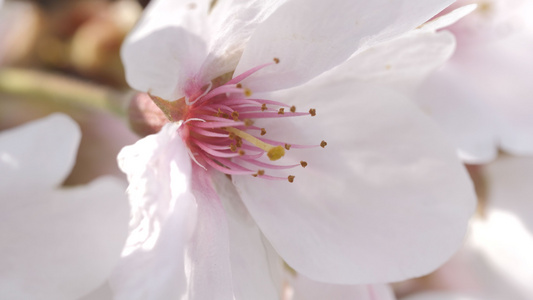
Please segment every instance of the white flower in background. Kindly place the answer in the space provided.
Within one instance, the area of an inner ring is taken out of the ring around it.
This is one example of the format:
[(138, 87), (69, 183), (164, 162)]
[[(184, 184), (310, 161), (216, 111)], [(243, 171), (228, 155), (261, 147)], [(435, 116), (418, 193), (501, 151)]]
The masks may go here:
[(85, 186), (60, 187), (73, 167), (80, 138), (79, 128), (71, 119), (63, 115), (56, 114), (0, 133), (0, 217), (2, 223), (0, 233), (0, 299), (20, 299), (67, 300), (78, 299), (104, 283), (120, 256), (120, 252), (126, 239), (129, 210), (122, 181), (109, 177), (102, 177)]
[[(355, 284), (393, 281), (427, 273), (449, 258), (461, 242), (465, 227), (474, 205), (474, 196), (470, 182), (455, 154), (436, 127), (406, 99), (375, 84), (346, 79), (342, 69), (321, 74), (347, 60), (353, 54), (402, 34), (424, 22), (446, 6), (450, 1), (218, 1), (210, 8), (211, 1), (155, 1), (150, 5), (136, 28), (127, 39), (122, 51), (128, 81), (133, 88), (150, 93), (156, 102), (175, 123), (167, 124), (158, 134), (148, 136), (119, 153), (119, 165), (128, 176), (130, 201), (136, 212), (123, 258), (110, 283), (117, 299), (275, 299), (279, 297), (278, 254), (295, 270), (314, 280), (338, 284)], [(447, 49), (433, 54), (439, 60), (448, 55), (454, 38), (445, 34), (419, 37), (422, 44), (439, 44)], [(295, 108), (306, 107), (305, 113)]]
[[(485, 174), (488, 185), (486, 204), (484, 210), (484, 216), (476, 216), (472, 221), (465, 245), (452, 259), (426, 280), (431, 290), (440, 291), (450, 294), (461, 295), (466, 299), (500, 300), (504, 299), (523, 300), (533, 299), (533, 259), (531, 255), (533, 251), (533, 204), (531, 197), (533, 190), (531, 183), (533, 179), (533, 158), (502, 157), (484, 168)], [(430, 293), (418, 296), (405, 298), (411, 300), (420, 299), (439, 300)]]
[(518, 155), (533, 155), (533, 109), (531, 98), (533, 94), (533, 87), (530, 82), (533, 77), (533, 61), (530, 57), (533, 49), (533, 28), (531, 18), (533, 2), (528, 0), (486, 0), (481, 1), (458, 1), (457, 6), (476, 2), (478, 6), (475, 11), (456, 23), (446, 28), (457, 37), (457, 48), (453, 56), (442, 69), (436, 72), (423, 84), (417, 98), (418, 104), (448, 132), (458, 147), (460, 156), (465, 162), (477, 164), (489, 162), (495, 158), (499, 149)]

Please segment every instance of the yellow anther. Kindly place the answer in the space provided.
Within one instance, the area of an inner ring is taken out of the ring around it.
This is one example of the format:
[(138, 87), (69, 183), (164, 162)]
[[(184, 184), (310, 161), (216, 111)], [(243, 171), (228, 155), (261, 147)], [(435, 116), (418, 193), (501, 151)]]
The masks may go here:
[(238, 88), (242, 88), (242, 84), (241, 83), (237, 83), (236, 86)]
[(279, 108), (278, 113), (279, 114), (284, 114), (284, 108)]
[(228, 138), (232, 140), (235, 139), (236, 135), (234, 134), (236, 133), (230, 132), (228, 136)]
[(309, 164), (307, 162), (303, 161), (300, 162), (300, 163), (303, 168), (304, 168)]
[(244, 94), (246, 97), (250, 97), (252, 95), (252, 91), (250, 89), (246, 88), (244, 90)]
[(245, 155), (245, 151), (241, 149), (238, 151), (238, 153), (240, 156), (244, 156)]
[(267, 151), (267, 155), (271, 161), (274, 161), (279, 159), (284, 156), (285, 152), (284, 148), (281, 146), (276, 146)]
[(327, 142), (323, 141), (321, 141), (320, 145), (322, 148), (326, 148), (325, 147), (327, 144)]
[(234, 144), (230, 144), (230, 149), (232, 152), (236, 152), (237, 150), (237, 146)]
[(296, 107), (295, 106), (291, 106), (290, 110), (292, 113), (296, 112)]
[(264, 175), (265, 173), (265, 171), (263, 170), (258, 170), (257, 174), (260, 175)]
[[(264, 142), (255, 137), (248, 133), (238, 129), (232, 127), (228, 127), (223, 129), (235, 135), (249, 142), (259, 148), (265, 151), (270, 160), (274, 161), (279, 159), (285, 155), (285, 149), (281, 146), (274, 146)], [(240, 155), (240, 150), (239, 153)]]
[(255, 123), (253, 121), (249, 119), (245, 119), (244, 121), (244, 125), (247, 126), (251, 126)]
[(288, 180), (290, 183), (294, 183), (293, 182), (295, 178), (295, 176), (291, 175), (288, 176)]
[(309, 110), (310, 115), (312, 116), (316, 116), (316, 109), (313, 109), (313, 108)]
[(231, 115), (234, 121), (238, 121), (239, 113), (237, 111), (233, 111)]

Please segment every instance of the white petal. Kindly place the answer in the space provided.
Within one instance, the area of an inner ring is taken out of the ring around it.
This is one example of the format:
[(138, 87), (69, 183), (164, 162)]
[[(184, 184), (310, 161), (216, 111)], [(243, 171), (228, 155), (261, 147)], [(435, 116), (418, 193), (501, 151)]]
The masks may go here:
[(1, 198), (0, 216), (2, 223), (0, 230), (0, 238), (2, 242), (0, 246), (0, 299), (17, 299), (70, 300), (79, 298), (99, 286), (106, 280), (119, 258), (127, 233), (127, 225), (129, 212), (122, 182), (112, 178), (101, 178), (86, 186), (52, 191), (32, 190), (31, 186), (27, 187), (27, 192), (22, 195)]
[(485, 104), (485, 95), (479, 93), (471, 76), (465, 76), (463, 66), (450, 62), (445, 67), (431, 75), (427, 80), (420, 85), (420, 89), (416, 95), (415, 100), (421, 109), (437, 122), (449, 135), (457, 147), (461, 158), (464, 162), (476, 164), (488, 162), (496, 158), (498, 145), (497, 140), (497, 114)]
[(131, 146), (125, 147), (119, 155), (119, 165), (128, 176), (130, 201), (134, 209), (134, 217), (131, 226), (131, 232), (120, 264), (110, 281), (116, 299), (134, 300), (139, 299), (162, 300), (183, 298), (190, 299), (213, 299), (216, 294), (218, 299), (232, 299), (227, 227), (222, 205), (210, 185), (209, 179), (197, 165), (192, 166), (186, 147), (178, 133), (176, 124), (168, 124), (156, 135), (148, 136)]
[(0, 133), (0, 178), (0, 190), (15, 195), (24, 191), (51, 190), (61, 184), (70, 172), (74, 164), (77, 150), (81, 136), (79, 127), (73, 120), (63, 114), (54, 114), (50, 116)]
[(202, 75), (198, 73), (206, 57), (209, 38), (206, 21), (210, 0), (158, 0), (152, 2), (143, 15), (136, 27), (125, 40), (121, 50), (121, 55), (126, 73), (126, 78), (130, 86), (140, 91), (147, 92), (168, 100), (175, 100), (185, 95), (187, 85), (200, 86), (206, 83)]
[(344, 61), (357, 50), (399, 35), (423, 23), (452, 2), (447, 0), (417, 1), (389, 1), (385, 0), (369, 1), (356, 0), (352, 1), (335, 0), (326, 1), (292, 0), (283, 5), (258, 27), (245, 49), (235, 73), (239, 74), (254, 67), (271, 61), (275, 58), (280, 58), (280, 63), (262, 70), (243, 82), (254, 91), (267, 91), (295, 86), (305, 82)]
[(112, 291), (108, 283), (106, 282), (101, 286), (94, 290), (90, 293), (79, 299), (77, 300), (114, 300)]
[(384, 84), (405, 93), (412, 94), (415, 88), (428, 74), (444, 64), (451, 56), (455, 48), (455, 38), (448, 32), (442, 32), (438, 33), (414, 30), (396, 39), (377, 45), (355, 55), (344, 63), (320, 76), (328, 81), (333, 75), (335, 79), (351, 79), (361, 80)]
[(438, 30), (451, 25), (455, 23), (466, 16), (471, 13), (477, 8), (477, 4), (470, 4), (468, 5), (462, 6), (444, 15), (438, 17), (426, 23), (420, 27), (420, 29), (430, 31)]
[(212, 37), (210, 47), (210, 56), (204, 66), (206, 72), (210, 78), (214, 78), (218, 76), (234, 70), (250, 37), (258, 26), (276, 10), (280, 6), (287, 0), (217, 0), (208, 19), (212, 33)]
[(448, 259), (461, 243), (468, 219), (473, 211), (475, 198), (470, 180), (453, 150), (437, 128), (411, 104), (403, 99), (378, 87), (371, 87), (349, 82), (318, 86), (306, 86), (274, 94), (274, 99), (290, 104), (305, 104), (318, 109), (315, 119), (298, 118), (285, 122), (281, 120), (259, 125), (267, 128), (267, 138), (283, 137), (283, 141), (291, 143), (307, 139), (307, 143), (318, 143), (323, 138), (329, 143), (325, 149), (291, 150), (283, 161), (288, 164), (302, 160), (307, 161), (310, 166), (289, 170), (296, 178), (293, 184), (283, 181), (272, 181), (246, 176), (234, 176), (233, 180), (245, 204), (265, 235), (287, 263), (299, 272), (314, 280), (343, 284), (357, 284), (395, 281), (428, 273)]
[(281, 273), (282, 261), (269, 243), (264, 237), (245, 207), (230, 180), (224, 174), (214, 174), (214, 180), (217, 192), (222, 200), (227, 216), (230, 241), (230, 253), (234, 295), (236, 300), (242, 300), (251, 299), (258, 300), (262, 299), (267, 300), (278, 299), (281, 294)]
[(312, 300), (335, 299), (377, 300), (395, 300), (396, 298), (391, 288), (387, 285), (378, 284), (370, 285), (336, 285), (313, 281), (301, 275), (297, 275), (293, 281), (294, 295), (294, 300)]

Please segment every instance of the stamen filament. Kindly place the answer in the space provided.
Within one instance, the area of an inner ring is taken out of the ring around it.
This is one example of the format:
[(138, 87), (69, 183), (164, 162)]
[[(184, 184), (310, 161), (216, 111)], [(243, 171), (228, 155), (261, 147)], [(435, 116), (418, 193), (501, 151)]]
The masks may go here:
[(253, 136), (252, 135), (238, 129), (230, 127), (226, 127), (225, 130), (236, 135), (249, 142), (261, 149), (265, 151), (270, 160), (274, 161), (279, 159), (284, 156), (285, 152), (284, 148), (281, 146), (274, 146), (264, 142)]

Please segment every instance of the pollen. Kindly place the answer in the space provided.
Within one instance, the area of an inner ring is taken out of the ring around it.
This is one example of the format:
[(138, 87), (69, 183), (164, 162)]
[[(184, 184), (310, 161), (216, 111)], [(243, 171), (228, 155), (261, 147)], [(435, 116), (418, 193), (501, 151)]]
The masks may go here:
[(279, 159), (285, 155), (285, 151), (283, 147), (281, 146), (276, 146), (267, 151), (267, 155), (271, 161), (275, 161)]
[(244, 156), (245, 155), (245, 151), (241, 149), (238, 151), (238, 153), (240, 156)]
[(250, 97), (252, 95), (252, 91), (251, 90), (246, 88), (245, 90), (244, 88), (244, 94), (246, 97)]
[(249, 119), (245, 119), (244, 122), (245, 126), (251, 126), (255, 123), (253, 121)]
[(239, 119), (239, 113), (236, 111), (235, 111), (231, 113), (231, 115), (234, 121), (238, 121)]

